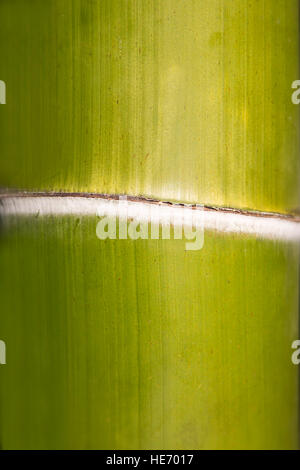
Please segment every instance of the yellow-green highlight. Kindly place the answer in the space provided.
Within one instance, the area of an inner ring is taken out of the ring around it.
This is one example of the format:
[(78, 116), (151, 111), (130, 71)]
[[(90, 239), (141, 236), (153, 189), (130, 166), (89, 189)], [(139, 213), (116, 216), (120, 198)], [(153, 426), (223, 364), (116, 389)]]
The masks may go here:
[(1, 144), (0, 185), (19, 189), (79, 191), (141, 195), (169, 200), (284, 212), (295, 212), (299, 206), (298, 108), (291, 102), (292, 82), (299, 78), (298, 17), (298, 0), (0, 0), (0, 78), (7, 83), (7, 104), (0, 108)]

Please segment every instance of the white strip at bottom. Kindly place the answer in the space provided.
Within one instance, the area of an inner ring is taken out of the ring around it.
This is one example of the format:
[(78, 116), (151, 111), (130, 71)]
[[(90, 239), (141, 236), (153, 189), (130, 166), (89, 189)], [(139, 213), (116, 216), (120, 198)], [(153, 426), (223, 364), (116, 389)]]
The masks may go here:
[(300, 223), (290, 218), (264, 214), (257, 215), (218, 210), (208, 210), (202, 206), (192, 207), (173, 204), (148, 202), (144, 200), (127, 200), (125, 196), (119, 200), (111, 200), (107, 198), (94, 197), (56, 196), (6, 196), (0, 199), (0, 216), (47, 216), (51, 215), (58, 216), (76, 215), (81, 216), (115, 216), (121, 218), (134, 219), (141, 222), (180, 224), (197, 226), (209, 230), (227, 233), (249, 234), (257, 237), (277, 240), (300, 241)]

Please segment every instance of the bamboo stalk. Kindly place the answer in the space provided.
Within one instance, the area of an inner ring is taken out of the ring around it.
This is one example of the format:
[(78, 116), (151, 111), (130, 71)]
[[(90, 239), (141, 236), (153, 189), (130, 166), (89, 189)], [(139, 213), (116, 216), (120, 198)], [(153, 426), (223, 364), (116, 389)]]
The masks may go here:
[[(8, 215), (2, 208), (0, 338), (6, 345), (6, 365), (0, 365), (0, 445), (6, 449), (90, 449), (298, 449), (298, 368), (291, 362), (292, 343), (298, 336), (298, 244), (283, 235), (263, 239), (261, 233), (205, 229), (202, 250), (186, 251), (186, 240), (99, 240), (95, 232), (100, 217), (83, 212), (44, 214), (36, 197), (37, 210), (22, 216), (14, 207)], [(297, 222), (295, 216), (299, 203), (299, 123), (297, 107), (291, 102), (292, 82), (298, 78), (298, 0), (98, 0), (1, 0), (0, 5), (0, 79), (6, 83), (6, 104), (0, 107), (1, 184), (7, 194), (11, 189), (32, 192), (57, 192), (50, 197), (58, 201), (61, 192), (115, 195), (125, 194), (144, 203), (147, 198), (168, 202), (205, 204), (211, 212), (221, 207), (227, 218), (242, 209), (245, 219), (258, 210), (260, 216)]]

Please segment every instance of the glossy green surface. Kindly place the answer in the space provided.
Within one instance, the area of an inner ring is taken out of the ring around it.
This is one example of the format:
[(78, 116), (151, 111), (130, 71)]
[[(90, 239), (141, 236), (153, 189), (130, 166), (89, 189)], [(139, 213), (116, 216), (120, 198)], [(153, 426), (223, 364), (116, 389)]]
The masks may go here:
[(4, 0), (0, 1), (0, 78), (7, 82), (7, 105), (0, 108), (1, 144), (0, 185), (21, 189), (81, 191), (142, 195), (163, 199), (293, 213), (299, 205), (298, 109), (291, 101), (291, 83), (298, 78), (298, 0)]
[(8, 230), (1, 231), (1, 337), (7, 343), (7, 365), (0, 368), (0, 440), (3, 448), (96, 448), (121, 449), (296, 448), (298, 444), (298, 369), (291, 361), (291, 345), (298, 335), (298, 248), (292, 245), (206, 232), (203, 250), (185, 251), (185, 240), (99, 240), (96, 236), (97, 218), (28, 218), (21, 218)]
[[(185, 251), (185, 240), (99, 240), (96, 236), (97, 217), (41, 217), (17, 218), (9, 228), (2, 219), (0, 245), (0, 337), (7, 345), (7, 365), (0, 365), (0, 447), (7, 449), (23, 448), (184, 449), (237, 448), (296, 448), (299, 444), (299, 420), (298, 368), (291, 362), (291, 343), (298, 338), (298, 247), (292, 244), (207, 232), (202, 251)], [(39, 191), (122, 193), (170, 200), (293, 213), (299, 205), (299, 108), (291, 103), (292, 81), (299, 79), (298, 0), (0, 0), (0, 80), (6, 81), (6, 105), (0, 105), (0, 186)]]

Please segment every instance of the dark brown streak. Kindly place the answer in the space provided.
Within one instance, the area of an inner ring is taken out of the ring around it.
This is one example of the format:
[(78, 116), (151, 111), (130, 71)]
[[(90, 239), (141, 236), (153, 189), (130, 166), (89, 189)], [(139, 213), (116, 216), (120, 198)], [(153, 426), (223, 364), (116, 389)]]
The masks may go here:
[(122, 196), (126, 196), (128, 201), (154, 204), (161, 205), (188, 207), (194, 210), (200, 209), (198, 210), (215, 211), (225, 213), (233, 213), (248, 216), (275, 218), (289, 220), (300, 223), (300, 217), (290, 214), (285, 214), (273, 212), (266, 212), (251, 210), (214, 206), (203, 204), (191, 204), (179, 202), (174, 202), (154, 199), (141, 196), (131, 196), (123, 194), (105, 194), (99, 193), (77, 192), (39, 192), (17, 191), (9, 191), (5, 192), (0, 190), (0, 200), (5, 198), (20, 197), (26, 198), (27, 197), (74, 197), (113, 200), (117, 200)]

